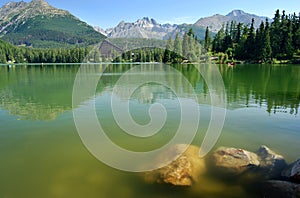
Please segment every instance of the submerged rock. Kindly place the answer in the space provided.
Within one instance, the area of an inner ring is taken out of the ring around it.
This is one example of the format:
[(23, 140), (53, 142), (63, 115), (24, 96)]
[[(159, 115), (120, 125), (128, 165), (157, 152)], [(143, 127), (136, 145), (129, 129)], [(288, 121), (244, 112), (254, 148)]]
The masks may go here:
[(270, 179), (279, 178), (281, 175), (282, 170), (287, 166), (287, 165), (283, 156), (276, 153), (270, 149), (266, 146), (261, 146), (258, 151), (257, 153), (259, 157), (260, 165), (259, 167), (260, 173), (261, 171), (264, 176), (264, 177)]
[(298, 159), (294, 164), (291, 170), (291, 178), (295, 181), (300, 182), (300, 159)]
[(300, 184), (298, 184), (286, 181), (274, 180), (269, 180), (271, 181), (264, 182), (262, 186), (261, 185), (262, 197), (271, 198), (275, 197), (294, 198), (299, 198), (300, 196)]
[(300, 183), (300, 157), (297, 161), (290, 165), (282, 172), (282, 176), (286, 177), (290, 179), (295, 182)]
[(220, 147), (214, 152), (212, 156), (212, 160), (215, 166), (229, 173), (234, 174), (239, 174), (251, 169), (254, 168), (258, 167), (260, 163), (259, 160), (258, 156), (254, 153), (242, 149), (232, 148)]
[[(206, 169), (205, 167), (205, 163), (204, 159), (199, 158), (199, 148), (195, 146), (189, 146), (187, 150), (178, 158), (168, 165), (162, 168), (144, 173), (144, 178), (146, 182), (151, 183), (162, 183), (169, 184), (177, 186), (191, 186), (195, 182), (197, 182), (199, 177), (204, 173)], [(174, 154), (174, 152), (179, 153), (183, 150), (181, 149), (186, 147), (186, 145), (175, 145), (159, 156), (159, 158), (169, 158), (169, 155)]]

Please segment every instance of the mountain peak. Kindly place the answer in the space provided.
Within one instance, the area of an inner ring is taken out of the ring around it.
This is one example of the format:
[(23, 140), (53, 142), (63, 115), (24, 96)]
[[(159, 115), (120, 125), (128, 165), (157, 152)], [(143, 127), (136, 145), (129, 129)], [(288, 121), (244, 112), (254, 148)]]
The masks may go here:
[(232, 11), (225, 16), (234, 17), (235, 17), (243, 15), (244, 15), (248, 14), (246, 13), (242, 10), (234, 10)]
[(157, 25), (158, 24), (155, 19), (147, 17), (143, 17), (142, 19), (139, 19), (135, 22), (138, 24), (147, 25), (148, 24)]
[(42, 6), (49, 7), (50, 6), (47, 1), (43, 0), (33, 0), (29, 3), (32, 4)]
[(44, 0), (33, 0), (30, 2), (41, 3), (46, 3), (44, 2), (48, 3)]

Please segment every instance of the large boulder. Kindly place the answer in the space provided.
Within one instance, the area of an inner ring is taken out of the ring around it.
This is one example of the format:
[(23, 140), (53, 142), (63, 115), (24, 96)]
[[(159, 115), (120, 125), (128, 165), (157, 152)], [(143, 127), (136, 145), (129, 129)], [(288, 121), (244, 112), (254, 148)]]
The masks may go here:
[(257, 152), (257, 153), (259, 157), (260, 164), (259, 169), (263, 174), (265, 178), (272, 179), (279, 178), (281, 175), (281, 173), (283, 170), (287, 165), (283, 156), (276, 153), (270, 149), (266, 146), (262, 145), (264, 146), (261, 146)]
[[(162, 168), (144, 173), (144, 178), (147, 183), (162, 183), (169, 184), (177, 186), (191, 186), (195, 182), (197, 182), (199, 177), (204, 174), (206, 169), (205, 166), (205, 162), (203, 158), (199, 158), (199, 148), (195, 146), (188, 146), (187, 150), (180, 156), (175, 160), (168, 165)], [(171, 147), (165, 152), (164, 152), (157, 158), (159, 159), (164, 158), (168, 158), (175, 153), (181, 153), (182, 149), (186, 147), (186, 145), (176, 145)]]
[(295, 182), (300, 183), (300, 159), (297, 160), (297, 161), (290, 165), (282, 172), (282, 176), (286, 177), (290, 179)]
[(257, 154), (241, 149), (235, 148), (219, 147), (212, 155), (212, 159), (213, 165), (214, 165), (221, 170), (225, 171), (231, 174), (240, 174), (254, 168), (258, 167), (260, 163)]
[(298, 184), (286, 181), (274, 180), (269, 180), (271, 181), (264, 182), (262, 186), (261, 187), (262, 197), (271, 198), (275, 197), (282, 198), (299, 198), (300, 196), (300, 184)]

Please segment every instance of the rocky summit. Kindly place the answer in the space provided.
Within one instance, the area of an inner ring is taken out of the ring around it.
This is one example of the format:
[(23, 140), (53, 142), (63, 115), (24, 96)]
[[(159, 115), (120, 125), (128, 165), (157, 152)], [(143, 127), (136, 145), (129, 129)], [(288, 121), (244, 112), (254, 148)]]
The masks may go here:
[(153, 19), (148, 17), (144, 17), (144, 18), (138, 20), (132, 23), (130, 22), (126, 22), (122, 21), (114, 28), (107, 29), (105, 32), (109, 38), (147, 38), (162, 39), (166, 39), (171, 35), (175, 34), (175, 33), (177, 29), (177, 25), (164, 24), (160, 24), (156, 22), (157, 21)]

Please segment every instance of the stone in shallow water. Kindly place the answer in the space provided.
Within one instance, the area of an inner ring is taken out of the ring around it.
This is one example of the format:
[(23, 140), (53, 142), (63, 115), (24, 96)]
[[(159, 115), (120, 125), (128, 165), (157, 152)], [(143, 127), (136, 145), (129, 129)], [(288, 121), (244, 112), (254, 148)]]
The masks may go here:
[(266, 146), (264, 146), (264, 145), (260, 147), (257, 153), (259, 157), (260, 164), (259, 168), (260, 172), (262, 172), (265, 178), (271, 179), (278, 178), (282, 175), (281, 174), (282, 171), (287, 165), (283, 156), (276, 153)]
[(295, 182), (300, 183), (300, 157), (297, 161), (290, 165), (282, 172), (282, 176), (286, 177), (294, 181)]
[(299, 198), (300, 196), (300, 184), (292, 183), (292, 182), (276, 180), (269, 180), (271, 181), (264, 182), (262, 186), (261, 185), (262, 197), (271, 198), (276, 197), (281, 198), (279, 197), (286, 198)]
[[(177, 186), (191, 186), (195, 182), (197, 182), (199, 177), (206, 171), (204, 158), (199, 158), (199, 148), (195, 146), (188, 146), (187, 150), (179, 157), (171, 163), (165, 167), (155, 170), (144, 173), (144, 178), (146, 182), (151, 183), (162, 183), (169, 184)], [(159, 158), (168, 158), (175, 153), (179, 153), (187, 145), (176, 145), (171, 147), (165, 152), (160, 155)]]
[(258, 156), (254, 153), (241, 149), (235, 148), (219, 147), (212, 155), (212, 160), (214, 165), (219, 168), (229, 173), (234, 174), (240, 174), (255, 167), (258, 167), (260, 163), (259, 160)]

